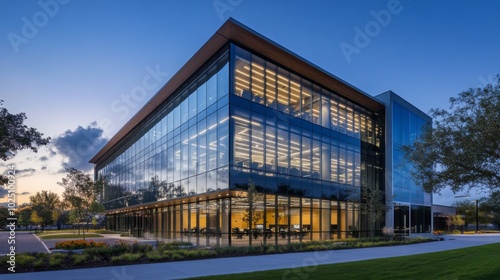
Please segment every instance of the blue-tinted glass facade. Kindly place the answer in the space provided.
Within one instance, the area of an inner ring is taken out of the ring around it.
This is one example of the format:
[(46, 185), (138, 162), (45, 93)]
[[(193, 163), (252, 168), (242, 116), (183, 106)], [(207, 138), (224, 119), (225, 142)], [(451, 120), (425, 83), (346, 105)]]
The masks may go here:
[(432, 198), (432, 194), (425, 192), (421, 186), (415, 183), (411, 175), (413, 165), (405, 159), (402, 147), (411, 145), (423, 133), (424, 127), (431, 125), (431, 118), (394, 93), (390, 91), (376, 97), (385, 103), (386, 107), (386, 123), (388, 143), (386, 149), (386, 192), (388, 201), (392, 201), (392, 210), (387, 213), (387, 225), (394, 228), (395, 233), (401, 235), (428, 233), (432, 232), (432, 217), (431, 212)]
[(204, 193), (229, 188), (228, 170), (229, 162), (229, 108), (228, 104), (229, 82), (229, 64), (228, 51), (183, 88), (166, 104), (138, 131), (136, 136), (125, 143), (124, 148), (118, 151), (104, 163), (97, 166), (97, 177), (104, 180), (105, 184), (102, 195), (102, 201), (107, 210), (156, 201)]
[(415, 113), (395, 101), (392, 107), (393, 125), (392, 130), (393, 142), (393, 193), (395, 201), (426, 205), (430, 205), (430, 194), (425, 192), (421, 186), (415, 183), (411, 176), (411, 172), (413, 165), (404, 158), (402, 147), (412, 145), (415, 140), (421, 135), (425, 126), (430, 124)]
[(237, 188), (250, 178), (269, 192), (283, 192), (302, 196), (341, 199), (345, 200), (349, 197), (359, 200), (360, 188), (365, 187), (379, 188), (381, 178), (378, 174), (382, 168), (381, 160), (376, 158), (381, 149), (382, 128), (374, 114), (326, 89), (255, 54), (233, 45), (232, 54), (234, 65), (234, 95), (230, 99), (230, 107), (232, 139), (232, 161), (231, 188)]

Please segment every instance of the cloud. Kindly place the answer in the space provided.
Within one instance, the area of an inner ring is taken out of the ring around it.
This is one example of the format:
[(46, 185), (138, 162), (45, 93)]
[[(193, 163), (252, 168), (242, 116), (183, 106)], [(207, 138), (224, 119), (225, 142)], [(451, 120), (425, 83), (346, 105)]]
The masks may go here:
[(55, 138), (52, 142), (52, 144), (56, 151), (51, 149), (51, 155), (56, 152), (65, 158), (65, 162), (63, 163), (63, 167), (72, 167), (84, 171), (88, 171), (92, 169), (92, 165), (87, 162), (106, 144), (107, 139), (103, 137), (103, 129), (97, 126), (97, 122), (93, 122), (85, 128), (80, 126), (74, 130), (68, 130), (61, 135)]
[(28, 169), (24, 169), (18, 170), (16, 172), (16, 176), (19, 177), (28, 177), (33, 175), (36, 171), (35, 169), (31, 168), (26, 168)]
[(21, 193), (18, 195), (25, 196), (23, 195), (28, 195), (31, 193), (26, 191)]
[(44, 162), (49, 160), (50, 159), (46, 156), (43, 156), (38, 159), (43, 162)]

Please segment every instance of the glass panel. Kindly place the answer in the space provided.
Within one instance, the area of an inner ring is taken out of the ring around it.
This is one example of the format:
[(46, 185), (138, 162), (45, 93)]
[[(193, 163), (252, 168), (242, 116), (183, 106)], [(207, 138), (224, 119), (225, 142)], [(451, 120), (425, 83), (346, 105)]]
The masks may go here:
[(256, 114), (252, 114), (251, 131), (252, 140), (251, 147), (251, 169), (263, 169), (264, 157), (264, 149), (265, 145), (264, 140), (264, 133), (263, 126), (264, 120), (263, 116)]
[(290, 114), (296, 117), (300, 117), (301, 111), (301, 98), (300, 93), (301, 95), (300, 77), (296, 75), (292, 74), (291, 73), (290, 90)]
[(235, 92), (236, 95), (247, 99), (252, 100), (252, 95), (250, 91), (250, 60), (249, 62), (250, 57), (249, 53), (238, 48), (239, 51), (244, 52), (244, 54), (248, 56), (248, 58), (245, 58), (237, 54), (235, 61)]
[(277, 144), (278, 144), (277, 148), (278, 166), (278, 173), (290, 174), (289, 173), (289, 160), (288, 156), (289, 152), (289, 139), (288, 132), (284, 130), (280, 129), (278, 129), (277, 140)]
[(266, 161), (265, 170), (267, 171), (271, 171), (275, 172), (276, 170), (277, 163), (276, 148), (276, 130), (274, 127), (268, 126), (266, 128), (266, 136), (265, 134), (266, 143), (265, 141), (266, 149), (265, 153)]
[(320, 125), (320, 109), (321, 101), (320, 88), (314, 85), (313, 90), (312, 110), (312, 119), (313, 123)]
[(207, 89), (206, 87), (207, 93), (207, 108), (211, 105), (215, 103), (217, 100), (217, 80), (216, 69), (217, 68), (213, 67), (208, 71), (209, 80), (207, 82)]
[(208, 146), (207, 147), (208, 151), (207, 155), (208, 159), (208, 163), (207, 168), (209, 170), (215, 169), (217, 166), (217, 113), (215, 113), (207, 117), (207, 142)]
[(301, 176), (300, 172), (301, 168), (301, 159), (302, 155), (301, 144), (301, 139), (300, 135), (291, 132), (290, 137), (290, 174), (294, 176)]
[(278, 91), (277, 100), (278, 98), (278, 110), (285, 113), (289, 113), (289, 102), (290, 98), (289, 91), (289, 72), (280, 68), (278, 68), (278, 77), (277, 81)]
[(200, 112), (206, 109), (206, 89), (205, 76), (203, 75), (198, 83), (197, 98), (197, 106), (198, 110), (196, 111)]
[(225, 64), (219, 71), (217, 75), (218, 97), (219, 100), (221, 98), (229, 93), (229, 65), (230, 64), (226, 63)]
[(276, 73), (277, 71), (277, 67), (273, 64), (269, 62), (266, 62), (266, 72), (265, 76), (266, 82), (265, 89), (266, 87), (266, 106), (275, 109), (277, 108), (276, 95), (276, 91), (277, 91), (276, 87), (277, 79)]
[(302, 115), (302, 119), (309, 121), (312, 121), (312, 109), (311, 105), (312, 97), (312, 84), (309, 82), (303, 79), (302, 82), (301, 101)]
[(218, 127), (218, 138), (219, 136), (218, 145), (218, 167), (227, 166), (229, 162), (228, 148), (229, 144), (229, 125), (228, 108), (227, 106), (222, 108), (222, 109), (218, 111), (218, 118), (219, 122)]
[(264, 60), (252, 54), (251, 75), (251, 83), (252, 101), (260, 104), (264, 104)]
[(248, 113), (242, 110), (235, 110), (233, 118), (234, 124), (234, 145), (233, 143), (234, 151), (234, 162), (235, 166), (250, 168), (250, 156), (249, 154), (251, 150), (250, 147), (250, 120), (249, 122), (250, 117)]

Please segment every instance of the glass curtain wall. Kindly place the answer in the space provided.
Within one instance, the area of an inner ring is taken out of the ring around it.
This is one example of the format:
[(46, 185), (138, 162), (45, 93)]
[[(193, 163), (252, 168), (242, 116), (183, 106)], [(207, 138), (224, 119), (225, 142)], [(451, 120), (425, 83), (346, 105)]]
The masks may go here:
[(228, 188), (229, 142), (229, 119), (228, 112), (229, 74), (228, 51), (209, 65), (177, 93), (173, 99), (151, 118), (135, 138), (129, 140), (125, 147), (105, 163), (97, 167), (97, 178), (104, 180), (105, 184), (102, 195), (102, 202), (107, 210), (145, 203), (210, 192)]
[(395, 208), (394, 219), (395, 232), (405, 235), (412, 233), (427, 233), (431, 232), (431, 194), (425, 192), (421, 186), (416, 184), (411, 177), (412, 164), (405, 160), (402, 147), (406, 145), (411, 145), (421, 134), (425, 126), (430, 125), (427, 121), (397, 102), (392, 102), (392, 116), (393, 154), (393, 190), (394, 200), (397, 204)]
[[(268, 231), (270, 238), (275, 238), (278, 242), (298, 240), (358, 237), (368, 228), (361, 220), (359, 201), (362, 187), (383, 188), (382, 128), (373, 113), (275, 64), (232, 44), (233, 93), (230, 97), (231, 156), (230, 189), (247, 189), (250, 179), (260, 193), (277, 194), (280, 202), (267, 200), (266, 205), (274, 205), (275, 209), (266, 209), (262, 215), (267, 219), (256, 225), (240, 223), (233, 227), (232, 231)], [(307, 235), (297, 234), (298, 239), (288, 238), (291, 234), (281, 237), (280, 232), (305, 231)], [(245, 209), (239, 204), (234, 204), (233, 215), (238, 213), (237, 209)]]

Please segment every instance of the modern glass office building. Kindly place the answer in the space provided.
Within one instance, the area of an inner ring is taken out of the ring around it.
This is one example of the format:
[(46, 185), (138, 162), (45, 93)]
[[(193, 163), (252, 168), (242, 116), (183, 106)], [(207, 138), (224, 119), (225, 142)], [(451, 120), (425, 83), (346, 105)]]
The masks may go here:
[(392, 201), (392, 211), (389, 211), (386, 216), (387, 226), (393, 227), (396, 234), (407, 236), (413, 234), (431, 233), (433, 221), (431, 212), (432, 202), (432, 194), (425, 192), (422, 187), (414, 182), (411, 177), (412, 164), (405, 161), (402, 147), (411, 144), (420, 136), (423, 131), (424, 127), (432, 124), (432, 119), (427, 115), (391, 91), (388, 91), (375, 97), (386, 104), (386, 116), (385, 120), (386, 130), (386, 165), (385, 167), (386, 179), (385, 183), (386, 201)]
[[(163, 240), (182, 240), (201, 245), (247, 245), (256, 242), (270, 244), (366, 236), (372, 222), (363, 207), (365, 200), (363, 194), (366, 189), (386, 190), (386, 108), (383, 102), (373, 98), (230, 18), (172, 78), (109, 142), (91, 161), (95, 166), (95, 178), (105, 181), (100, 200), (107, 210), (107, 225), (108, 229), (128, 231), (134, 235)], [(392, 221), (377, 221), (375, 227), (379, 229)], [(413, 214), (413, 200), (407, 200)]]

